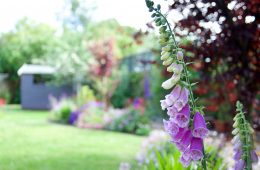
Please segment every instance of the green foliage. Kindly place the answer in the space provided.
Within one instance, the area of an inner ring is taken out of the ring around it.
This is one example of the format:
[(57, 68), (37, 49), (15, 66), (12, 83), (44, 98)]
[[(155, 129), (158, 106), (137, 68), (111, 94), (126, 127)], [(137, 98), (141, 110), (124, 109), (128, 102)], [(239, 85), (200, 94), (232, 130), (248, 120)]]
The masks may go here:
[(81, 87), (80, 90), (78, 90), (76, 98), (77, 102), (78, 105), (81, 106), (91, 101), (95, 101), (95, 96), (93, 90), (88, 87), (90, 86), (85, 85)]
[[(192, 164), (188, 167), (187, 168), (183, 167), (179, 160), (180, 156), (180, 152), (171, 144), (166, 144), (164, 149), (163, 149), (159, 151), (154, 148), (153, 149), (154, 154), (155, 152), (156, 158), (148, 163), (149, 164), (144, 165), (144, 169), (147, 170), (197, 170), (201, 170), (203, 169), (201, 165)], [(226, 170), (227, 168), (226, 164), (224, 163), (223, 158), (218, 155), (218, 150), (212, 147), (208, 147), (206, 150), (207, 154), (207, 165), (208, 169), (213, 170)]]
[(144, 46), (137, 43), (133, 35), (137, 32), (134, 28), (125, 26), (121, 26), (116, 20), (112, 19), (111, 20), (107, 20), (97, 23), (90, 23), (86, 33), (89, 40), (97, 41), (104, 40), (112, 38), (116, 41), (116, 44), (114, 48), (116, 55), (118, 58), (122, 58), (141, 51), (144, 50)]
[(43, 56), (47, 51), (55, 46), (55, 38), (54, 34), (55, 34), (54, 30), (47, 25), (34, 22), (28, 19), (23, 19), (17, 23), (15, 30), (11, 32), (7, 33), (1, 35), (0, 40), (0, 72), (8, 73), (8, 79), (7, 79), (10, 90), (13, 94), (12, 95), (12, 102), (18, 102), (20, 97), (15, 94), (19, 94), (19, 78), (17, 74), (17, 70), (25, 63), (31, 63), (33, 58), (39, 58)]
[[(234, 129), (232, 132), (233, 135), (238, 137), (239, 141), (241, 142), (241, 146), (242, 154), (241, 159), (242, 159), (246, 162), (245, 169), (246, 170), (250, 170), (252, 169), (252, 165), (251, 150), (253, 150), (254, 146), (252, 133), (253, 135), (254, 131), (250, 124), (246, 119), (245, 117), (245, 113), (243, 110), (243, 104), (238, 101), (237, 101), (236, 105), (236, 109), (237, 113), (235, 117), (234, 118), (234, 123), (233, 125)], [(237, 140), (234, 144), (234, 145), (238, 143), (238, 141)]]
[(0, 90), (1, 88), (0, 93), (0, 99), (4, 99), (6, 102), (7, 104), (10, 100), (10, 96), (11, 98), (10, 92), (6, 84), (0, 81)]
[(53, 103), (53, 107), (50, 113), (50, 120), (61, 123), (67, 124), (69, 120), (70, 116), (72, 112), (75, 108), (75, 104), (69, 99), (63, 99), (60, 101), (56, 101)]
[(138, 97), (142, 97), (143, 95), (143, 74), (139, 73), (132, 72), (132, 73), (127, 72), (124, 70), (121, 71), (123, 72), (121, 76), (119, 85), (118, 86), (114, 92), (113, 95), (111, 99), (111, 103), (112, 103), (114, 107), (118, 108), (122, 108), (126, 106), (126, 104), (129, 99), (133, 99)]
[(122, 132), (131, 133), (139, 135), (148, 135), (150, 131), (149, 123), (149, 119), (142, 113), (141, 114), (138, 110), (131, 108), (127, 113), (115, 119), (111, 122), (108, 124), (106, 128), (113, 131), (117, 131)]

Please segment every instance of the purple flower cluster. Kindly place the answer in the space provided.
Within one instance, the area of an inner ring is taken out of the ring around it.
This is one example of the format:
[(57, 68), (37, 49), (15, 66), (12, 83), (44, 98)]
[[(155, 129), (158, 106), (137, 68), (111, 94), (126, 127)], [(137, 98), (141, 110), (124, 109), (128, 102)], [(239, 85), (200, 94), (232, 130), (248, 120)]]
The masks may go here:
[[(235, 153), (233, 157), (236, 162), (234, 168), (234, 170), (241, 170), (245, 169), (246, 165), (246, 163), (244, 159), (243, 158), (243, 150), (242, 148), (243, 144), (240, 139), (240, 137), (241, 136), (237, 135), (231, 140), (233, 141), (231, 141), (234, 147), (233, 148), (233, 149)], [(257, 163), (258, 161), (258, 157), (255, 151), (253, 150), (251, 150), (249, 154), (251, 162), (253, 163)]]
[(207, 136), (208, 132), (204, 118), (198, 111), (193, 118), (193, 128), (190, 124), (191, 120), (190, 116), (189, 95), (189, 90), (184, 87), (178, 86), (177, 84), (170, 94), (166, 95), (164, 100), (161, 100), (161, 106), (163, 110), (167, 109), (167, 113), (169, 116), (169, 120), (163, 120), (165, 129), (167, 133), (171, 136), (171, 140), (182, 153), (180, 160), (183, 166), (187, 167), (192, 161), (196, 161), (200, 160), (203, 156), (203, 139)]

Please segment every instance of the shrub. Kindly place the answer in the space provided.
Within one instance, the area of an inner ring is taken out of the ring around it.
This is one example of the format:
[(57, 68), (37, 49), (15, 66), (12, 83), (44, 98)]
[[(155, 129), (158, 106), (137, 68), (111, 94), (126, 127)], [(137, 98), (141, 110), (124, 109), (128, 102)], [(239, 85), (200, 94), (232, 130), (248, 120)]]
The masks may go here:
[(9, 90), (6, 84), (5, 83), (1, 83), (0, 81), (0, 90), (1, 88), (0, 93), (0, 99), (3, 99), (7, 104), (10, 100), (11, 95)]
[(122, 116), (116, 118), (107, 125), (106, 128), (113, 131), (117, 131), (122, 132), (131, 133), (139, 135), (148, 135), (150, 131), (149, 120), (145, 115), (138, 110), (133, 108), (130, 108), (127, 113), (122, 115)]
[(77, 105), (83, 106), (85, 104), (91, 101), (95, 101), (95, 96), (93, 90), (88, 87), (90, 86), (84, 85), (84, 87), (83, 85), (77, 93), (76, 99), (77, 101)]
[(59, 101), (57, 99), (53, 98), (51, 99), (52, 107), (50, 118), (50, 120), (61, 123), (65, 123), (65, 124), (69, 123), (69, 119), (72, 112), (76, 107), (73, 101), (67, 98), (64, 98)]
[(140, 73), (125, 73), (125, 71), (124, 71), (121, 77), (120, 82), (113, 95), (111, 99), (111, 102), (114, 107), (118, 108), (122, 108), (125, 106), (126, 106), (128, 99), (131, 99), (143, 96), (143, 88), (139, 88), (143, 86), (143, 75)]

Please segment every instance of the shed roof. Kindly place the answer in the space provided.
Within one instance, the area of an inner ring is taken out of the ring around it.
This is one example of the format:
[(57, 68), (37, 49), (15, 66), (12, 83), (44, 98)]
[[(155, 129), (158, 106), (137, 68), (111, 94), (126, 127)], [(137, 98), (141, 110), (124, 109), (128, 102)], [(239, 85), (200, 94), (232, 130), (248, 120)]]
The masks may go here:
[(25, 64), (17, 71), (19, 72), (17, 72), (19, 76), (23, 75), (24, 74), (53, 74), (55, 71), (56, 70), (52, 67), (45, 65), (35, 65), (29, 64)]

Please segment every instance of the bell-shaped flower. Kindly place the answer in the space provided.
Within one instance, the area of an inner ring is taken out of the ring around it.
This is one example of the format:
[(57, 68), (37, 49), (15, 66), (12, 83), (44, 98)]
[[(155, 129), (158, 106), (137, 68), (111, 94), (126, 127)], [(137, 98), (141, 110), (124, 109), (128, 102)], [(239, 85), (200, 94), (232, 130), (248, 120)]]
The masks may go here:
[(191, 157), (192, 160), (197, 161), (203, 157), (203, 142), (201, 138), (195, 138), (193, 137), (191, 141), (190, 151)]
[(167, 71), (170, 72), (174, 72), (176, 74), (181, 74), (181, 73), (183, 70), (183, 65), (182, 64), (172, 63), (171, 65), (167, 67)]
[(167, 113), (170, 117), (174, 119), (177, 113), (178, 113), (177, 109), (173, 106), (167, 108)]
[(175, 117), (175, 121), (178, 125), (179, 127), (183, 128), (188, 126), (190, 119), (190, 108), (188, 104), (186, 104), (181, 111), (177, 113)]
[(178, 85), (176, 85), (170, 94), (169, 94), (165, 96), (166, 101), (169, 106), (173, 105), (175, 101), (179, 98), (181, 91), (182, 88)]
[(183, 65), (182, 64), (178, 64), (174, 63), (172, 64), (173, 70), (173, 72), (176, 74), (181, 74), (181, 73), (183, 70)]
[(245, 167), (245, 161), (243, 159), (239, 159), (241, 160), (238, 160), (235, 164), (234, 170), (243, 170)]
[(241, 150), (237, 150), (234, 155), (233, 157), (235, 161), (236, 160), (237, 161), (241, 159), (242, 154), (242, 150), (240, 149)]
[(238, 142), (239, 140), (240, 142), (240, 136), (239, 135), (235, 135), (231, 141), (232, 144), (234, 144)]
[(184, 88), (182, 88), (180, 95), (178, 99), (174, 104), (174, 105), (178, 111), (182, 110), (183, 107), (187, 104), (189, 99), (188, 100), (189, 94), (188, 88), (187, 90), (184, 86)]
[(173, 121), (174, 120), (170, 118), (169, 121), (163, 120), (164, 127), (165, 131), (171, 135), (175, 135), (179, 132), (179, 128), (177, 124)]
[(191, 154), (190, 147), (186, 148), (186, 149), (183, 153), (182, 155), (184, 159), (189, 160), (187, 159), (191, 159)]
[(164, 110), (169, 107), (169, 106), (166, 101), (167, 100), (160, 100), (162, 110)]
[(257, 163), (258, 161), (258, 157), (255, 151), (253, 150), (251, 150), (250, 153), (251, 160), (253, 163)]
[(193, 124), (193, 128), (194, 126), (193, 132), (192, 132), (194, 137), (199, 138), (200, 138), (204, 139), (208, 134), (208, 130), (206, 126), (206, 123), (203, 116), (198, 112), (194, 115)]
[(181, 156), (180, 161), (182, 163), (183, 167), (187, 168), (190, 164), (191, 163), (191, 159), (189, 158), (190, 159), (185, 159), (184, 156)]
[(184, 152), (190, 144), (191, 143), (192, 135), (191, 130), (187, 130), (180, 141), (177, 143), (176, 142), (176, 146), (180, 151)]
[(184, 135), (187, 130), (186, 128), (179, 128), (179, 130), (177, 134), (171, 136), (171, 141), (174, 143), (180, 142), (180, 141)]
[(237, 140), (236, 143), (233, 144), (233, 150), (236, 151), (240, 150), (242, 146), (242, 144), (240, 140)]
[(162, 87), (165, 89), (169, 89), (173, 87), (180, 79), (180, 75), (178, 74), (173, 74), (173, 76), (169, 79), (162, 83)]

